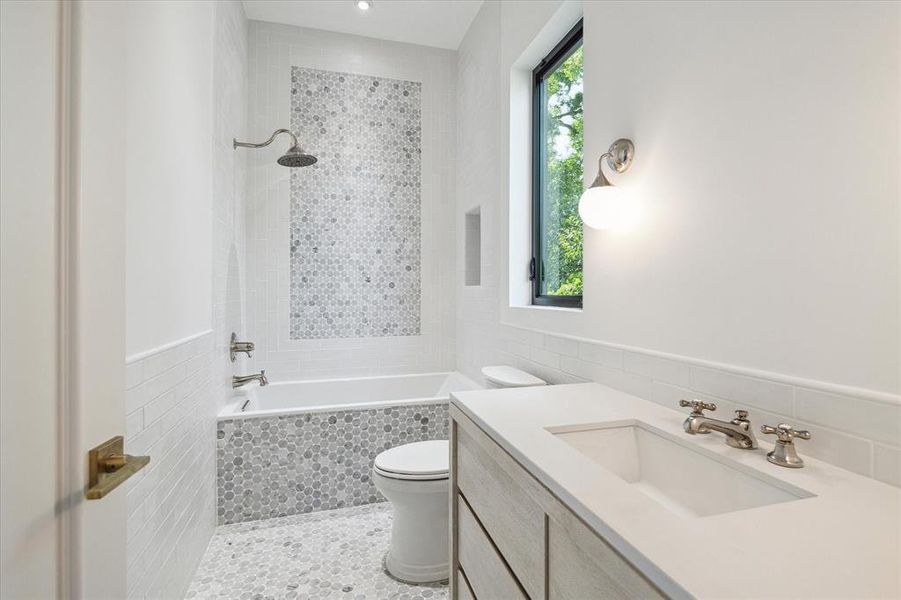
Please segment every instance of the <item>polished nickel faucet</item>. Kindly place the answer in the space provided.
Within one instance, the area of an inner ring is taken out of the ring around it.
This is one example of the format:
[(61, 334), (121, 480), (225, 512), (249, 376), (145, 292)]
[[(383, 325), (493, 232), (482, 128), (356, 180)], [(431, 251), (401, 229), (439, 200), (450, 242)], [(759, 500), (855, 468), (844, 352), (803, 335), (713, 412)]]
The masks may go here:
[(233, 376), (232, 381), (232, 388), (238, 388), (252, 381), (258, 381), (260, 386), (264, 386), (268, 385), (268, 381), (265, 375), (265, 370), (261, 370), (261, 373), (243, 376)]
[(730, 421), (722, 421), (703, 415), (703, 410), (716, 411), (716, 404), (697, 400), (690, 401), (683, 399), (678, 403), (682, 407), (691, 407), (692, 411), (683, 423), (683, 428), (686, 433), (694, 435), (699, 434), (707, 434), (714, 431), (724, 434), (728, 445), (741, 449), (756, 449), (758, 444), (750, 422), (748, 418), (748, 412), (744, 410), (736, 410), (734, 419)]

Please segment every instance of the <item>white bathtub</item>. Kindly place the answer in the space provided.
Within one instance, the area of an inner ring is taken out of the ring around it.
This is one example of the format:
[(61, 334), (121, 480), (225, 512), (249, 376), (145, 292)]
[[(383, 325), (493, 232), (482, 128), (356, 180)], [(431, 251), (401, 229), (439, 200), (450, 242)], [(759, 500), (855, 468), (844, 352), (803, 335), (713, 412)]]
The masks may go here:
[(362, 409), (374, 409), (409, 404), (430, 404), (448, 401), (450, 392), (478, 389), (478, 385), (467, 377), (457, 372), (436, 373), (324, 380), (275, 382), (263, 387), (253, 384), (237, 390), (233, 400), (219, 412), (219, 419), (236, 419), (297, 414), (335, 410)]

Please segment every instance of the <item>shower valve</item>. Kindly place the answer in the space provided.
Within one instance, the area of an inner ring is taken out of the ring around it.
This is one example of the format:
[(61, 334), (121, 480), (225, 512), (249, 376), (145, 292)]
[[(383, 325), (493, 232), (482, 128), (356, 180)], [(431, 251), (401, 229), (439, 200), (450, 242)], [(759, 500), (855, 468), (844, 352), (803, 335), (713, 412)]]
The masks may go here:
[(229, 352), (231, 362), (236, 362), (236, 354), (240, 352), (245, 353), (248, 357), (252, 357), (252, 352), (255, 347), (253, 342), (245, 342), (239, 341), (235, 332), (231, 333)]

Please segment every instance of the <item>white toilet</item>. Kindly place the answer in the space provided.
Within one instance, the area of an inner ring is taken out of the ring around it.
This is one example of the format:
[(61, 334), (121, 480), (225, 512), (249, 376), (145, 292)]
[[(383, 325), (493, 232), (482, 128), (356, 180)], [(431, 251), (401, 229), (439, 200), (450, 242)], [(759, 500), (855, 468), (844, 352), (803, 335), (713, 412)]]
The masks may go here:
[[(446, 440), (410, 443), (383, 451), (375, 459), (373, 469), (373, 484), (392, 504), (394, 512), (390, 547), (385, 559), (385, 567), (392, 576), (402, 581), (412, 583), (425, 583), (446, 580), (449, 575), (448, 510), (449, 498), (449, 446)], [(545, 385), (545, 381), (512, 367), (502, 366), (488, 366), (481, 370), (490, 387), (523, 387)]]

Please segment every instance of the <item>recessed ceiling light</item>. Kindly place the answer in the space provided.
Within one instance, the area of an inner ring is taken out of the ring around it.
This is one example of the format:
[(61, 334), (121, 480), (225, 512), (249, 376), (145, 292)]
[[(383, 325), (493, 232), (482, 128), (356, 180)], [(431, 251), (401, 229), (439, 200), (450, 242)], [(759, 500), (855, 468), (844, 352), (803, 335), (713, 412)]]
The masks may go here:
[(358, 0), (355, 5), (361, 10), (366, 11), (370, 9), (373, 4), (372, 0)]

